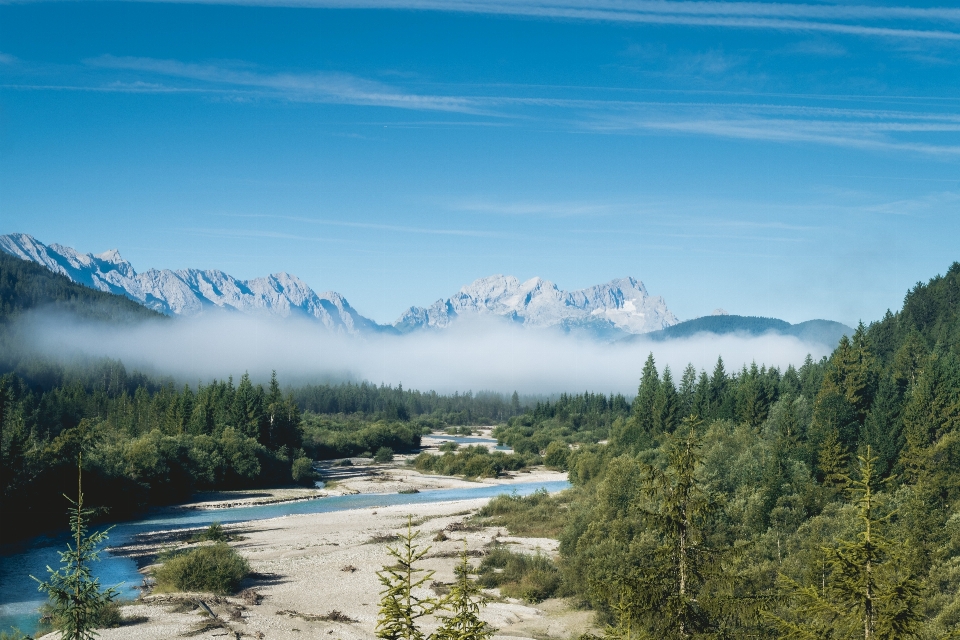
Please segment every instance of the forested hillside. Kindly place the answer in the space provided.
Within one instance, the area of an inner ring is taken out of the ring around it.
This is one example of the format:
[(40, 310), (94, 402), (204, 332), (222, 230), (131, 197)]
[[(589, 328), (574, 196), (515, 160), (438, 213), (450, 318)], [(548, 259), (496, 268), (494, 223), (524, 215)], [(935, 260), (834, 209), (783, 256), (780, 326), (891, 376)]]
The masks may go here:
[(134, 321), (153, 318), (165, 317), (125, 297), (92, 289), (72, 282), (64, 276), (52, 272), (37, 264), (0, 252), (0, 322), (7, 322), (30, 310), (45, 309), (69, 313), (78, 318), (102, 321)]
[(763, 317), (731, 315), (716, 315), (697, 318), (685, 321), (664, 329), (645, 334), (640, 337), (630, 337), (628, 341), (645, 340), (661, 341), (665, 340), (689, 338), (701, 333), (710, 333), (719, 335), (734, 334), (757, 336), (769, 333), (793, 336), (807, 342), (815, 342), (834, 347), (843, 335), (852, 336), (852, 329), (841, 323), (827, 320), (808, 320), (794, 325), (779, 319)]
[(128, 371), (120, 362), (104, 360), (85, 366), (68, 366), (40, 361), (22, 363), (22, 369), (0, 376), (0, 476), (4, 513), (16, 514), (15, 524), (4, 529), (3, 539), (63, 524), (63, 510), (58, 498), (75, 470), (76, 453), (83, 447), (90, 502), (110, 508), (110, 517), (127, 517), (151, 505), (183, 501), (195, 490), (240, 488), (310, 482), (309, 460), (371, 454), (384, 446), (398, 452), (418, 449), (422, 433), (452, 424), (464, 424), (467, 417), (485, 424), (520, 408), (516, 396), (512, 401), (495, 394), (441, 396), (367, 384), (316, 385), (282, 392), (275, 375), (267, 386), (253, 383), (248, 375), (190, 387)]
[[(842, 340), (829, 359), (782, 372), (755, 366), (728, 377), (719, 362), (712, 375), (686, 370), (675, 387), (668, 368), (660, 372), (649, 358), (631, 411), (613, 421), (608, 445), (581, 444), (568, 451), (565, 461), (576, 489), (574, 497), (531, 500), (529, 518), (543, 518), (560, 531), (560, 576), (545, 593), (575, 596), (598, 610), (616, 638), (946, 638), (960, 635), (960, 435), (960, 264), (954, 264), (947, 273), (909, 291), (902, 309)], [(530, 422), (531, 434), (558, 429), (557, 417), (526, 415), (510, 423)], [(490, 508), (490, 513), (517, 511), (522, 499)], [(577, 432), (569, 419), (558, 426)]]

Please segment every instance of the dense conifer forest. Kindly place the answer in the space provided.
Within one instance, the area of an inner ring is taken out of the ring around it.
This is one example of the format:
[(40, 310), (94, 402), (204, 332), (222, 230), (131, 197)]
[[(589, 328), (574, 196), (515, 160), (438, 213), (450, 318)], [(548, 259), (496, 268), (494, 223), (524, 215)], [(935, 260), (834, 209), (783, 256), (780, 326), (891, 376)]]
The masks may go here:
[(79, 284), (74, 283), (64, 276), (51, 272), (41, 265), (0, 252), (0, 323), (7, 323), (29, 311), (42, 309), (65, 312), (84, 319), (116, 322), (165, 317), (123, 296), (94, 290)]
[[(571, 418), (554, 407), (542, 407), (510, 421), (503, 437), (534, 440), (545, 430), (575, 443), (564, 463), (576, 488), (570, 496), (496, 499), (484, 512), (513, 531), (544, 529), (560, 532), (559, 580), (551, 579), (549, 595), (569, 595), (598, 610), (612, 638), (944, 638), (960, 636), (960, 264), (954, 263), (948, 272), (910, 290), (901, 311), (859, 329), (826, 359), (783, 371), (753, 366), (728, 375), (719, 361), (711, 374), (685, 369), (678, 384), (649, 357), (633, 405), (612, 418), (608, 444), (587, 444), (578, 436), (582, 417)], [(598, 401), (594, 423), (608, 412)], [(521, 585), (531, 581), (532, 574), (516, 578)]]

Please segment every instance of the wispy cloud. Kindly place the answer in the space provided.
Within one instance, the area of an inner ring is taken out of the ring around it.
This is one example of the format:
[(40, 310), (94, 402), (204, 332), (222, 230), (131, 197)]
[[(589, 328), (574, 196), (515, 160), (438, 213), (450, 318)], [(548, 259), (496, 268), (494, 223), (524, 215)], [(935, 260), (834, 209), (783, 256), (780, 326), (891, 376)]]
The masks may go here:
[[(446, 112), (453, 121), (442, 126), (548, 126), (561, 130), (599, 134), (648, 134), (704, 136), (785, 144), (812, 144), (886, 152), (900, 152), (952, 158), (960, 154), (960, 114), (956, 114), (956, 100), (885, 97), (755, 94), (756, 102), (748, 102), (751, 94), (688, 91), (686, 100), (634, 100), (593, 98), (589, 88), (564, 88), (515, 85), (501, 87), (430, 84), (427, 92), (422, 86), (400, 87), (349, 74), (326, 71), (299, 72), (268, 69), (242, 62), (186, 62), (177, 60), (105, 55), (85, 60), (88, 84), (4, 84), (7, 88), (143, 93), (193, 92), (236, 101), (282, 100), (385, 108), (424, 113)], [(585, 215), (604, 213), (595, 203), (513, 202), (477, 201), (457, 203), (460, 210), (502, 214)], [(894, 108), (866, 108), (861, 105), (879, 101), (898, 105)], [(439, 126), (426, 120), (390, 126)], [(662, 92), (640, 92), (645, 98), (666, 97)], [(499, 89), (500, 95), (479, 92)]]
[[(455, 96), (421, 95), (406, 93), (387, 85), (348, 74), (327, 72), (297, 73), (288, 72), (268, 73), (225, 65), (188, 63), (174, 60), (104, 55), (84, 61), (89, 65), (100, 68), (147, 73), (173, 78), (200, 82), (222, 87), (241, 87), (265, 92), (292, 100), (343, 103), (347, 104), (391, 107), (404, 109), (480, 113), (476, 103), (467, 98)], [(138, 91), (143, 89), (136, 83), (131, 90)]]
[(499, 202), (484, 200), (461, 200), (448, 204), (449, 208), (458, 211), (507, 215), (540, 215), (566, 217), (602, 214), (616, 209), (612, 204), (581, 202), (537, 202), (533, 201)]
[[(955, 28), (960, 22), (960, 10), (949, 8), (926, 8), (746, 2), (631, 0), (494, 0), (159, 0), (179, 4), (208, 4), (271, 7), (418, 10), (536, 17), (557, 19), (725, 28), (832, 33), (871, 37), (923, 40), (960, 40), (960, 33)], [(902, 23), (886, 27), (891, 22)], [(136, 2), (157, 0), (129, 0)]]
[[(417, 227), (402, 225), (393, 225), (378, 223), (355, 222), (296, 216), (289, 216), (269, 214), (216, 214), (214, 215), (238, 218), (286, 220), (287, 221), (320, 225), (394, 232), (431, 235), (473, 237), (505, 237), (502, 233), (467, 229), (454, 229), (430, 227)], [(249, 232), (255, 234), (261, 232)]]
[(598, 132), (618, 133), (647, 131), (671, 134), (702, 135), (734, 139), (787, 143), (808, 143), (870, 150), (901, 151), (938, 156), (960, 156), (960, 144), (952, 142), (960, 131), (960, 116), (952, 113), (830, 108), (773, 104), (663, 103), (646, 102), (588, 114), (585, 127)]

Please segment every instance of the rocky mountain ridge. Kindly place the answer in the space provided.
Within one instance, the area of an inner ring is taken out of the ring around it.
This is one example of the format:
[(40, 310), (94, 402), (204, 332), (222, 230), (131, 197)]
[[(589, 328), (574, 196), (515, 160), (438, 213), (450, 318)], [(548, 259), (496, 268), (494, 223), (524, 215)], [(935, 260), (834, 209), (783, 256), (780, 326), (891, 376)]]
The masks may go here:
[(187, 269), (183, 270), (153, 269), (140, 273), (114, 249), (97, 255), (83, 254), (61, 244), (45, 245), (27, 234), (0, 235), (0, 251), (37, 263), (76, 282), (98, 290), (123, 295), (165, 315), (195, 316), (214, 309), (242, 312), (246, 314), (285, 317), (298, 316), (312, 318), (332, 330), (349, 334), (381, 330), (381, 326), (356, 312), (340, 294), (330, 291), (318, 294), (296, 276), (284, 273), (243, 281), (218, 270)]
[(219, 270), (181, 269), (151, 269), (140, 273), (114, 249), (98, 254), (84, 254), (61, 244), (46, 245), (27, 234), (16, 233), (0, 236), (0, 251), (29, 260), (91, 288), (125, 296), (165, 315), (194, 316), (216, 309), (276, 317), (304, 317), (316, 320), (331, 330), (354, 335), (370, 333), (408, 333), (412, 331), (447, 328), (460, 317), (471, 315), (500, 317), (527, 327), (552, 327), (597, 338), (612, 339), (664, 329), (679, 323), (660, 296), (649, 296), (643, 283), (633, 278), (624, 278), (576, 291), (565, 292), (549, 281), (537, 277), (523, 282), (512, 276), (496, 275), (474, 281), (450, 298), (439, 300), (428, 308), (412, 306), (390, 325), (381, 325), (359, 314), (338, 292), (329, 291), (318, 294), (299, 278), (283, 272), (242, 281)]
[(561, 290), (552, 282), (537, 277), (523, 282), (512, 276), (495, 275), (479, 279), (463, 287), (451, 298), (438, 300), (429, 308), (411, 307), (393, 324), (402, 332), (425, 328), (445, 328), (463, 314), (492, 315), (504, 317), (524, 326), (539, 327), (559, 327), (567, 331), (607, 334), (618, 332), (637, 334), (663, 329), (678, 323), (677, 319), (667, 307), (662, 297), (649, 295), (642, 282), (632, 278), (615, 279), (608, 283), (570, 292)]

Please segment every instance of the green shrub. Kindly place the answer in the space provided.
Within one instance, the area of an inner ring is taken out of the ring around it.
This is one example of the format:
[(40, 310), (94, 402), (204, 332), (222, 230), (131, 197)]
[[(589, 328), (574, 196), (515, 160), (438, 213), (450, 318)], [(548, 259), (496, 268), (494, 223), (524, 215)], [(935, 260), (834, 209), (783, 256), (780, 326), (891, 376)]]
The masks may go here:
[(513, 535), (539, 537), (557, 537), (567, 524), (570, 517), (570, 506), (576, 496), (576, 491), (570, 490), (551, 495), (545, 489), (541, 489), (525, 497), (515, 494), (502, 494), (491, 499), (475, 516), (478, 523), (484, 526), (503, 526)]
[(374, 456), (374, 462), (379, 463), (387, 463), (392, 461), (394, 457), (394, 451), (389, 447), (380, 447), (376, 452)]
[(452, 441), (445, 441), (438, 447), (439, 451), (444, 452), (455, 452), (459, 447), (459, 443)]
[(295, 483), (307, 486), (312, 486), (316, 479), (316, 475), (313, 470), (313, 462), (310, 458), (304, 457), (295, 459), (292, 465), (292, 478)]
[(159, 591), (190, 591), (211, 592), (217, 594), (235, 593), (241, 581), (251, 572), (248, 562), (233, 549), (223, 542), (213, 545), (200, 547), (175, 556), (153, 571), (153, 575)]
[[(120, 603), (116, 601), (110, 601), (98, 609), (89, 619), (90, 629), (97, 629), (116, 628), (132, 621), (124, 618), (121, 612)], [(61, 615), (56, 613), (49, 604), (45, 604), (39, 608), (41, 616), (37, 631), (41, 636), (54, 631), (59, 631), (63, 633), (67, 626), (67, 620)], [(24, 635), (17, 629), (13, 629), (10, 634), (0, 633), (0, 640), (30, 640), (31, 636)]]
[(533, 603), (540, 602), (561, 593), (562, 579), (560, 572), (550, 559), (542, 555), (531, 555), (511, 552), (501, 547), (496, 547), (485, 557), (479, 568), (479, 583), (486, 588), (499, 588), (502, 595), (526, 600)]
[(420, 454), (414, 461), (414, 465), (419, 471), (447, 475), (458, 475), (468, 477), (498, 477), (502, 471), (517, 471), (533, 464), (538, 464), (540, 460), (539, 456), (509, 454), (499, 451), (492, 452), (485, 447), (480, 445), (461, 447), (455, 452), (446, 452), (442, 455), (438, 456), (425, 452)]
[(212, 522), (207, 529), (195, 535), (191, 539), (192, 542), (201, 542), (205, 541), (214, 542), (227, 542), (232, 538), (225, 531), (219, 522)]
[(570, 452), (569, 446), (561, 440), (555, 440), (548, 445), (544, 453), (544, 464), (549, 467), (563, 471), (567, 471), (568, 460)]

